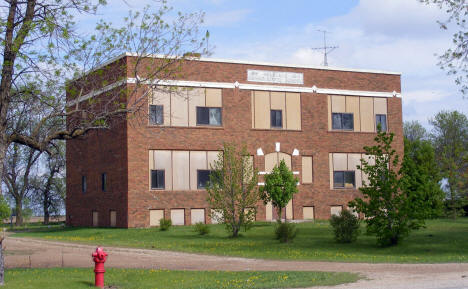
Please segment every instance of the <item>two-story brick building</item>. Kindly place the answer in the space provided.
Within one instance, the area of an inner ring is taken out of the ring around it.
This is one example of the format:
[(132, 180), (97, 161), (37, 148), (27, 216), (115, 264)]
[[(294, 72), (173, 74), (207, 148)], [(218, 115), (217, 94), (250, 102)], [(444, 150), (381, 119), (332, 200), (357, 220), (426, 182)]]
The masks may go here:
[[(198, 222), (212, 222), (204, 188), (212, 162), (225, 142), (246, 143), (255, 167), (259, 170), (259, 182), (280, 160), (284, 160), (299, 180), (299, 192), (286, 208), (286, 217), (290, 219), (325, 219), (338, 212), (357, 196), (364, 177), (356, 167), (363, 155), (363, 146), (372, 144), (378, 122), (383, 128), (395, 133), (395, 147), (398, 153), (403, 153), (401, 87), (399, 73), (366, 70), (303, 66), (202, 58), (189, 60), (182, 67), (182, 73), (169, 79), (157, 80), (157, 86), (148, 86), (136, 93), (144, 94), (144, 107), (147, 113), (128, 117), (110, 130), (95, 130), (83, 138), (67, 141), (67, 224), (79, 226), (93, 226), (144, 227), (158, 225), (160, 217), (171, 218), (174, 224), (188, 225)], [(129, 71), (134, 55), (126, 54), (111, 62), (108, 66), (119, 65), (119, 74), (114, 81), (96, 91), (91, 91), (79, 100), (101, 96), (115, 89), (135, 89), (134, 74)], [(271, 220), (276, 218), (272, 205), (259, 204), (256, 220)]]

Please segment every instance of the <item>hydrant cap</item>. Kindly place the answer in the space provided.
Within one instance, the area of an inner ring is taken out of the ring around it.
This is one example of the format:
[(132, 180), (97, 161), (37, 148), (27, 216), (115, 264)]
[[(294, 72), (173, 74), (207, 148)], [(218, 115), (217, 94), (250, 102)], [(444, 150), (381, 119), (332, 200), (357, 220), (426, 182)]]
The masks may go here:
[(97, 247), (95, 252), (91, 255), (96, 259), (103, 260), (105, 261), (105, 257), (107, 256), (107, 253), (103, 251), (104, 250), (100, 247)]

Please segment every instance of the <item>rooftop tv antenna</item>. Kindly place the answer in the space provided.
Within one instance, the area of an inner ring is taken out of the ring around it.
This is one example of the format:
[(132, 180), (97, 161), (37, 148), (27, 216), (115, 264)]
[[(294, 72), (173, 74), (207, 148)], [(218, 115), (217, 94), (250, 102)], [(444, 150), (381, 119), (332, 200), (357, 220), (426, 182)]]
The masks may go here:
[(324, 43), (323, 47), (320, 47), (312, 48), (312, 50), (323, 50), (324, 54), (324, 60), (323, 64), (324, 66), (328, 66), (328, 62), (327, 57), (329, 53), (330, 53), (334, 50), (340, 46), (327, 46), (326, 38), (326, 34), (329, 33), (328, 31), (324, 30), (316, 30), (319, 32), (323, 33), (323, 39)]

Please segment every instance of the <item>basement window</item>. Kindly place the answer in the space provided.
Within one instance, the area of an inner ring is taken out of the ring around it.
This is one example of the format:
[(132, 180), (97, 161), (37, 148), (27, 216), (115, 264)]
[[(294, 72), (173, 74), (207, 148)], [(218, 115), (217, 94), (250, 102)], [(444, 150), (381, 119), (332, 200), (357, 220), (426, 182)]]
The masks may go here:
[(151, 170), (151, 189), (165, 189), (165, 171), (163, 170)]
[(353, 114), (351, 113), (332, 113), (332, 129), (335, 130), (354, 130), (354, 121)]
[(344, 188), (346, 189), (351, 188), (355, 188), (355, 171), (334, 171), (333, 177), (334, 181), (334, 188)]

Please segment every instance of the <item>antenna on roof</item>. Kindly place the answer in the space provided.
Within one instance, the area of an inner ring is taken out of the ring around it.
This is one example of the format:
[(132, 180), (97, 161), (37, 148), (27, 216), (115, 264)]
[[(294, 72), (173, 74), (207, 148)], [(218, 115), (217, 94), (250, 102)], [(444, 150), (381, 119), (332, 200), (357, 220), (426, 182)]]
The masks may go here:
[(332, 52), (334, 50), (340, 46), (327, 46), (326, 38), (326, 34), (331, 32), (329, 32), (325, 30), (316, 30), (319, 32), (323, 33), (323, 39), (324, 43), (323, 47), (310, 48), (313, 50), (323, 50), (324, 54), (324, 60), (323, 64), (324, 66), (328, 66), (328, 62), (327, 58), (328, 54)]

